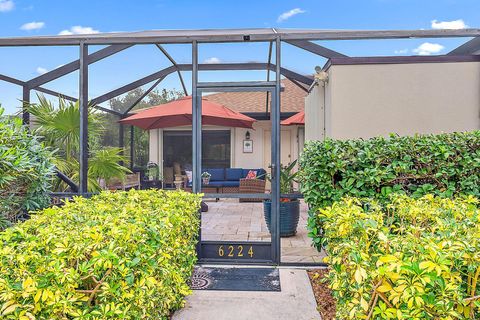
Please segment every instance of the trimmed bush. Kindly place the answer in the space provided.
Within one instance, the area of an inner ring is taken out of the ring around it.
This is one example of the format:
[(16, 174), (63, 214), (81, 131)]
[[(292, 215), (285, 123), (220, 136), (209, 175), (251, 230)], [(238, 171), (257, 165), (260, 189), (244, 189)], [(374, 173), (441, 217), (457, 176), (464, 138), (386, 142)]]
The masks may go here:
[[(411, 137), (403, 137), (392, 135), (388, 138), (379, 137), (366, 140), (348, 140), (344, 141), (328, 139), (322, 142), (316, 141), (307, 144), (300, 160), (302, 191), (312, 213), (332, 204), (346, 196), (374, 198), (382, 202), (388, 201), (389, 195), (393, 193), (402, 193), (418, 198), (426, 194), (432, 194), (444, 197), (451, 197), (461, 194), (480, 196), (480, 131), (433, 135), (419, 135)], [(310, 235), (318, 247), (320, 241), (321, 227), (312, 214), (308, 224)]]
[(366, 203), (354, 198), (347, 198), (319, 211), (318, 218), (322, 223), (324, 232), (323, 239), (331, 268), (328, 279), (337, 302), (337, 319), (477, 319), (480, 315), (480, 217), (479, 200), (471, 196), (463, 199), (445, 199), (428, 195), (419, 199), (413, 199), (403, 195), (393, 195), (389, 204), (382, 206), (375, 202)]
[(196, 261), (195, 249), (199, 225), (200, 195), (183, 192), (172, 192), (152, 190), (144, 191), (133, 191), (126, 192), (104, 192), (89, 199), (78, 197), (62, 206), (45, 209), (32, 216), (30, 220), (8, 229), (0, 235), (0, 318), (8, 319), (167, 319), (172, 311), (183, 306), (184, 296), (191, 293), (187, 283)]
[[(5, 116), (3, 114), (4, 110), (0, 107), (0, 215), (10, 222), (16, 222), (20, 215), (27, 211), (41, 209), (49, 205), (49, 193), (54, 172), (52, 160), (52, 152), (46, 148), (39, 142), (38, 138), (29, 133), (26, 127), (22, 126), (21, 118)], [(7, 225), (0, 222), (0, 231)]]

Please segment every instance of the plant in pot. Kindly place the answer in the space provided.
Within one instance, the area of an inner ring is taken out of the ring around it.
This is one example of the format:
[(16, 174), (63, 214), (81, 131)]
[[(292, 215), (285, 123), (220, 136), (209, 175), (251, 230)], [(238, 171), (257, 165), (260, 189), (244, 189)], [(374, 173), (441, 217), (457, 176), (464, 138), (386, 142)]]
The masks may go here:
[(158, 180), (159, 178), (159, 168), (157, 164), (151, 161), (147, 163), (147, 173), (145, 176), (146, 179), (151, 180)]
[[(292, 197), (280, 198), (280, 237), (286, 237), (293, 236), (296, 234), (300, 214), (298, 198)], [(281, 166), (280, 171), (280, 193), (283, 195), (293, 195), (294, 193), (293, 183), (296, 182), (296, 179), (298, 172), (292, 172), (298, 160), (295, 161), (286, 166)], [(272, 218), (272, 205), (271, 200), (266, 200), (264, 203), (264, 215), (269, 231), (271, 230)], [(267, 179), (271, 182), (271, 176), (267, 175)]]
[(202, 178), (202, 182), (204, 185), (208, 185), (210, 181), (211, 175), (211, 174), (207, 172), (203, 172), (201, 176)]

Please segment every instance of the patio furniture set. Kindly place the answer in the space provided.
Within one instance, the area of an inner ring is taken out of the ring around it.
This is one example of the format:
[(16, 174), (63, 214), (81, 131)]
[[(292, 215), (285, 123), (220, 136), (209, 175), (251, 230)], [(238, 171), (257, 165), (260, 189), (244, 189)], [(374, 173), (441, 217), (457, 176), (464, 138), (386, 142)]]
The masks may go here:
[[(262, 169), (224, 168), (216, 169), (204, 169), (203, 171), (209, 178), (203, 180), (201, 192), (206, 193), (265, 193), (266, 177), (266, 171)], [(191, 192), (192, 190), (192, 180), (187, 178), (185, 181), (185, 190)], [(259, 202), (264, 199), (246, 198), (240, 198), (239, 202)]]
[[(209, 179), (204, 179), (202, 186), (202, 193), (243, 193), (248, 194), (261, 193), (265, 193), (266, 181), (266, 172), (263, 168), (255, 169), (231, 168), (210, 168), (203, 171), (208, 174)], [(124, 180), (117, 179), (111, 180), (105, 188), (111, 190), (124, 190), (133, 189), (168, 188), (164, 181), (157, 179), (142, 179), (141, 172), (134, 172), (126, 175)], [(175, 179), (173, 184), (169, 184), (170, 188), (182, 189), (191, 193), (192, 189), (191, 172), (182, 170), (177, 167), (178, 174), (175, 174)], [(241, 198), (239, 202), (260, 202), (264, 199), (258, 198)]]

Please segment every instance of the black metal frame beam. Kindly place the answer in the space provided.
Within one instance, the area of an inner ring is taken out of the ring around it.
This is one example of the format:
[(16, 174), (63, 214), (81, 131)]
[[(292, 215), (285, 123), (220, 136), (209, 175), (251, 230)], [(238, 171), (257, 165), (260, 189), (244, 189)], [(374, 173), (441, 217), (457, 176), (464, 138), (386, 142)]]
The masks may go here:
[[(269, 43), (268, 57), (267, 61), (267, 65), (269, 66), (271, 65), (272, 53), (273, 47), (273, 43), (271, 40)], [(269, 102), (269, 97), (270, 93), (268, 92), (266, 92), (265, 109), (265, 114), (268, 114)], [(270, 69), (267, 69), (266, 81), (270, 81)]]
[(163, 30), (136, 32), (108, 33), (81, 35), (59, 36), (24, 37), (0, 38), (0, 46), (74, 46), (83, 43), (90, 45), (107, 45), (120, 44), (124, 45), (135, 44), (153, 44), (160, 43), (164, 44), (185, 43), (195, 42), (200, 43), (242, 42), (275, 41), (278, 37), (281, 41), (294, 40), (353, 40), (386, 39), (427, 38), (466, 37), (480, 37), (480, 29), (438, 30), (328, 30), (306, 29), (300, 30), (267, 28), (269, 29), (250, 29), (184, 30)]
[(281, 76), (282, 72), (281, 63), (281, 38), (277, 37), (275, 40), (275, 90), (272, 94), (271, 121), (271, 132), (272, 136), (271, 149), (271, 191), (272, 195), (271, 202), (271, 210), (272, 221), (271, 225), (272, 231), (272, 245), (275, 251), (274, 261), (280, 265), (281, 257), (280, 221), (280, 179), (281, 161), (280, 157), (281, 153), (281, 131), (280, 127), (281, 91)]
[(346, 55), (319, 45), (310, 41), (304, 40), (290, 40), (288, 41), (284, 41), (287, 43), (294, 46), (310, 52), (324, 57), (328, 59), (338, 57), (347, 57)]
[(134, 148), (134, 136), (135, 138), (134, 125), (130, 126), (130, 151), (129, 149), (130, 157), (130, 169), (133, 170), (134, 166), (134, 155), (135, 157)]
[[(78, 99), (52, 90), (41, 87), (37, 87), (37, 88), (31, 90), (33, 90), (55, 96), (59, 98), (60, 98), (74, 102), (78, 102)], [(121, 117), (123, 114), (117, 111), (99, 106), (100, 105), (91, 105), (90, 103), (90, 106), (101, 111), (115, 115)]]
[(142, 86), (156, 80), (165, 78), (168, 75), (177, 69), (173, 66), (166, 68), (140, 79), (116, 89), (109, 92), (103, 95), (97, 97), (91, 100), (91, 104), (99, 104), (121, 95), (129, 91)]
[(301, 84), (296, 80), (292, 78), (288, 78), (288, 76), (287, 79), (289, 79), (291, 82), (304, 91), (308, 93), (308, 88), (307, 88)]
[(2, 74), (0, 74), (0, 80), (11, 83), (17, 85), (21, 86), (25, 86), (26, 84), (25, 82)]
[(465, 43), (453, 50), (448, 53), (447, 55), (471, 55), (480, 54), (480, 37), (477, 37)]
[[(52, 81), (79, 69), (80, 65), (80, 60), (75, 60), (48, 72), (41, 75), (28, 81), (27, 82), (28, 87), (32, 89)], [(89, 65), (115, 54), (128, 48), (133, 45), (112, 45), (97, 51), (91, 54), (86, 57), (86, 63)]]
[[(313, 82), (314, 81), (313, 76), (311, 77), (299, 74), (295, 72), (285, 68), (280, 68), (280, 69), (279, 73), (290, 79), (293, 79), (299, 82), (307, 85), (310, 86)], [(273, 67), (274, 68), (276, 68), (275, 64)]]
[(79, 103), (80, 121), (79, 162), (79, 193), (82, 194), (87, 193), (88, 189), (88, 157), (89, 153), (88, 140), (88, 67), (88, 45), (82, 42), (79, 47), (80, 51), (79, 57)]
[[(176, 72), (176, 69), (188, 71), (192, 70), (192, 64), (179, 64), (176, 66), (171, 66), (156, 72), (104, 94), (91, 100), (91, 104), (100, 104), (120, 95), (124, 94), (132, 90), (159, 79), (163, 80), (167, 76), (172, 73)], [(275, 71), (275, 65), (263, 63), (224, 63), (220, 64), (198, 64), (198, 71), (211, 71), (234, 70), (268, 70)], [(290, 79), (293, 79), (299, 82), (307, 85), (311, 85), (313, 81), (313, 77), (311, 78), (297, 73), (285, 68), (281, 68), (281, 74)]]
[(22, 111), (23, 109), (22, 116), (22, 123), (25, 125), (29, 125), (30, 123), (30, 114), (27, 110), (30, 103), (30, 90), (25, 84), (22, 88)]
[(72, 192), (78, 193), (79, 189), (79, 187), (68, 177), (56, 168), (55, 169), (55, 173), (58, 178), (66, 183), (70, 188)]
[(165, 56), (177, 69), (177, 73), (183, 89), (185, 96), (188, 96), (188, 92), (185, 85), (183, 77), (180, 70), (178, 69), (178, 65), (171, 55), (167, 52), (165, 48), (163, 48), (160, 44), (156, 44), (157, 47)]
[(163, 78), (160, 78), (136, 100), (123, 112), (123, 116), (127, 115), (133, 108), (137, 105), (163, 80)]

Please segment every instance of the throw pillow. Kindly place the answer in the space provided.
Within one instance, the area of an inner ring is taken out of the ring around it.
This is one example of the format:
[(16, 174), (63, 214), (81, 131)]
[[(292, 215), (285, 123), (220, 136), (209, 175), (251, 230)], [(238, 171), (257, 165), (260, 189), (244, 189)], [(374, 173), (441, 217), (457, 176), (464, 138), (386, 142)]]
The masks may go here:
[(191, 183), (193, 179), (193, 175), (192, 171), (185, 171), (186, 174), (188, 179), (188, 182)]
[(257, 175), (257, 171), (253, 170), (249, 170), (248, 175), (247, 173), (246, 179), (256, 179)]

